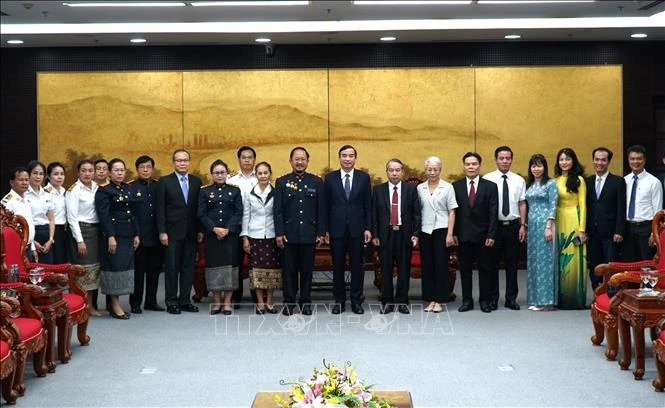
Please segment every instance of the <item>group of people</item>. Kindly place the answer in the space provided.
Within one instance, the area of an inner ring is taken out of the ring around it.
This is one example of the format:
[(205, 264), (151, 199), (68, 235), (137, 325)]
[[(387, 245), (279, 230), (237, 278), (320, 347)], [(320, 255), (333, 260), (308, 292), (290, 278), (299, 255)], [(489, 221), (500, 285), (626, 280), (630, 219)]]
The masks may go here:
[[(645, 170), (646, 152), (642, 146), (631, 146), (627, 151), (631, 173), (624, 178), (608, 173), (613, 152), (601, 146), (592, 152), (595, 174), (587, 178), (574, 150), (565, 147), (557, 153), (553, 179), (549, 175), (547, 159), (541, 154), (534, 154), (529, 161), (527, 180), (512, 171), (513, 152), (507, 145), (495, 149), (496, 170), (481, 176), (482, 156), (470, 151), (462, 157), (464, 177), (452, 183), (441, 180), (442, 161), (433, 155), (424, 161), (425, 181), (417, 185), (403, 181), (404, 164), (395, 157), (386, 162), (387, 182), (372, 187), (369, 174), (355, 168), (358, 153), (352, 145), (343, 145), (338, 152), (340, 168), (321, 178), (308, 172), (309, 152), (303, 147), (292, 148), (289, 159), (292, 171), (272, 182), (272, 168), (268, 162), (256, 163), (256, 150), (246, 145), (237, 151), (239, 171), (230, 177), (228, 164), (218, 159), (209, 166), (213, 182), (206, 186), (189, 171), (190, 152), (178, 148), (172, 155), (174, 172), (157, 180), (153, 179), (154, 159), (143, 155), (135, 160), (137, 179), (126, 183), (126, 164), (120, 159), (79, 162), (77, 181), (65, 190), (63, 164), (33, 161), (10, 172), (10, 190), (1, 204), (28, 220), (31, 258), (47, 263), (73, 262), (86, 270), (78, 282), (89, 292), (86, 301), (91, 314), (98, 315), (97, 290), (107, 295), (106, 307), (112, 317), (127, 320), (131, 314), (120, 306), (119, 296), (130, 295), (131, 313), (142, 313), (142, 308), (174, 314), (199, 311), (190, 301), (197, 243), (204, 245), (206, 286), (212, 293), (211, 314), (230, 315), (239, 304), (244, 290), (240, 268), (246, 255), (250, 266), (249, 283), (257, 314), (278, 313), (273, 296), (274, 289), (283, 290), (282, 315), (312, 314), (311, 288), (316, 246), (329, 243), (333, 267), (333, 315), (346, 311), (345, 271), (350, 271), (350, 302), (352, 313), (363, 314), (363, 250), (370, 243), (377, 247), (382, 270), (381, 313), (409, 313), (409, 286), (412, 249), (419, 246), (422, 266), (422, 294), (426, 312), (440, 313), (449, 300), (449, 248), (457, 246), (462, 288), (461, 313), (474, 309), (472, 269), (478, 267), (479, 307), (485, 314), (497, 309), (500, 296), (498, 273), (502, 262), (506, 273), (505, 308), (519, 311), (517, 270), (521, 243), (527, 242), (527, 302), (531, 311), (585, 308), (587, 270), (594, 288), (601, 283), (592, 271), (599, 263), (620, 260), (630, 261), (650, 258), (650, 221), (663, 206), (663, 183)], [(165, 270), (165, 308), (158, 304), (156, 294), (161, 267)], [(393, 286), (393, 268), (397, 269), (397, 281)]]

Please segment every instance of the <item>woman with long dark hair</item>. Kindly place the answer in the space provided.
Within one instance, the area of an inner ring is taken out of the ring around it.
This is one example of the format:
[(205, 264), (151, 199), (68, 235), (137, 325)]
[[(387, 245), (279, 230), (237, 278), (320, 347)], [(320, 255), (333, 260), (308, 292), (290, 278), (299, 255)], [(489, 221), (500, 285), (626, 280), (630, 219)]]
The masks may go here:
[(32, 213), (35, 230), (34, 244), (38, 255), (38, 261), (44, 263), (53, 264), (53, 254), (52, 247), (55, 241), (55, 233), (54, 210), (52, 196), (44, 189), (44, 183), (46, 172), (46, 167), (41, 161), (33, 160), (27, 166), (29, 173), (29, 188), (24, 195), (24, 199), (29, 203)]
[(563, 148), (557, 154), (557, 160), (555, 170), (556, 182), (558, 190), (558, 200), (556, 216), (557, 242), (559, 265), (559, 299), (558, 306), (562, 309), (585, 309), (586, 297), (586, 259), (585, 248), (586, 236), (585, 232), (586, 222), (586, 184), (584, 178), (584, 169), (579, 162), (576, 153), (570, 148)]
[(63, 185), (65, 181), (65, 174), (64, 165), (59, 162), (52, 162), (47, 167), (46, 171), (48, 183), (44, 189), (50, 194), (53, 202), (55, 228), (53, 248), (53, 263), (57, 264), (69, 262), (69, 239), (67, 233), (67, 220), (66, 216), (65, 189)]
[(558, 256), (556, 252), (555, 227), (555, 221), (558, 192), (556, 182), (549, 177), (547, 159), (541, 154), (535, 154), (529, 159), (528, 171), (527, 190), (525, 195), (528, 206), (528, 218), (529, 232), (527, 236), (527, 301), (530, 310), (536, 311), (547, 310), (553, 310), (557, 303), (558, 283)]

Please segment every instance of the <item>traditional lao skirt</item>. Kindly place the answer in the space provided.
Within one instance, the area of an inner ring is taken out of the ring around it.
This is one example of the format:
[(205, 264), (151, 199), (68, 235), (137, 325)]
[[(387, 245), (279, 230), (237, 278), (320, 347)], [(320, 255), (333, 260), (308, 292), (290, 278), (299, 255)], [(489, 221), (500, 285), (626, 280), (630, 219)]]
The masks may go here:
[(78, 246), (74, 239), (71, 239), (72, 245), (72, 263), (82, 266), (85, 271), (85, 275), (77, 278), (78, 283), (84, 290), (89, 291), (94, 290), (99, 288), (100, 280), (99, 247), (99, 235), (98, 224), (94, 224), (79, 222), (81, 233), (87, 248), (87, 253), (84, 257), (78, 253)]
[(111, 255), (108, 251), (108, 239), (104, 237), (100, 237), (102, 250), (101, 255), (101, 292), (108, 295), (125, 295), (133, 293), (134, 289), (134, 260), (133, 237), (116, 236), (116, 253)]
[(251, 289), (282, 289), (282, 284), (281, 250), (277, 247), (275, 238), (269, 239), (256, 239), (250, 238), (250, 254), (249, 256), (250, 270), (249, 276)]
[(239, 289), (239, 242), (238, 235), (230, 232), (224, 239), (219, 240), (215, 234), (210, 232), (205, 234), (205, 256), (206, 264), (205, 271), (206, 285), (208, 290), (215, 291), (226, 291)]

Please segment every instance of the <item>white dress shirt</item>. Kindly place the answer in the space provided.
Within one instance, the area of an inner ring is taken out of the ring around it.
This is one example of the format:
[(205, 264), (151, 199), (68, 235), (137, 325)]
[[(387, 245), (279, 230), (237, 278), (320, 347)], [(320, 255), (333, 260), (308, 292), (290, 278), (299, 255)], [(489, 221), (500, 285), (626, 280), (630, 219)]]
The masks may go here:
[(66, 194), (66, 210), (67, 218), (73, 237), (77, 243), (83, 242), (82, 234), (80, 229), (79, 222), (83, 222), (97, 225), (98, 221), (94, 199), (98, 186), (93, 180), (90, 188), (86, 187), (79, 179), (69, 189)]
[(54, 204), (52, 200), (52, 195), (43, 188), (41, 186), (37, 192), (30, 185), (23, 198), (28, 202), (31, 208), (33, 219), (35, 226), (47, 225), (49, 224), (48, 213), (50, 211), (54, 211)]
[(432, 234), (433, 230), (437, 229), (448, 228), (449, 215), (449, 211), (453, 210), (458, 207), (455, 196), (454, 190), (452, 184), (440, 179), (438, 185), (431, 195), (427, 181), (418, 185), (417, 189), (420, 200), (421, 208), (421, 231), (428, 234)]
[(54, 216), (56, 225), (63, 225), (67, 223), (66, 212), (65, 196), (66, 190), (62, 186), (58, 188), (49, 183), (44, 189), (51, 194), (54, 207)]
[(257, 178), (254, 171), (248, 176), (246, 176), (240, 171), (227, 179), (226, 182), (227, 184), (236, 186), (241, 189), (241, 193), (249, 193), (252, 189), (258, 182)]
[(398, 203), (397, 202), (398, 216), (398, 224), (396, 224), (402, 226), (401, 213), (401, 191), (402, 181), (399, 181), (397, 185), (392, 184), (389, 180), (388, 183), (388, 188), (389, 196), (388, 194), (389, 207), (389, 211), (392, 211), (392, 199), (395, 185), (397, 187)]
[(340, 174), (342, 183), (342, 187), (344, 187), (344, 185), (347, 173), (349, 176), (349, 181), (350, 191), (352, 191), (353, 184), (353, 180), (354, 170), (356, 170), (352, 168), (350, 172), (346, 173), (343, 169), (340, 169)]
[(35, 226), (30, 205), (27, 201), (12, 189), (11, 189), (9, 193), (3, 198), (1, 202), (5, 207), (8, 210), (25, 218), (28, 224), (29, 235), (28, 236), (28, 244), (31, 250), (35, 250), (36, 248), (34, 244)]
[(509, 214), (505, 217), (502, 212), (503, 200), (503, 173), (498, 169), (483, 176), (484, 179), (494, 182), (498, 187), (498, 221), (511, 221), (516, 219), (520, 219), (519, 204), (520, 201), (525, 201), (526, 185), (524, 178), (511, 171), (504, 173), (507, 177), (509, 204)]
[(633, 179), (634, 173), (630, 173), (624, 177), (626, 184), (626, 202), (627, 220), (636, 222), (647, 221), (651, 221), (657, 212), (662, 209), (663, 201), (663, 188), (660, 181), (654, 176), (644, 170), (638, 175), (635, 204), (635, 213), (633, 219), (628, 219), (628, 215), (631, 195), (634, 180)]
[[(593, 194), (596, 194), (595, 190), (597, 189), (597, 191), (598, 197), (602, 191), (602, 190), (609, 174), (609, 171), (608, 171), (601, 175), (596, 174), (596, 177), (594, 181), (594, 190)], [(587, 190), (587, 194), (593, 193), (588, 191)]]
[(273, 205), (274, 201), (272, 198), (266, 202), (268, 195), (273, 188), (269, 183), (262, 193), (258, 184), (249, 192), (243, 192), (243, 207), (242, 230), (239, 236), (247, 236), (254, 239), (268, 239), (275, 238), (275, 231), (273, 213)]
[(466, 181), (467, 191), (467, 196), (469, 195), (470, 189), (470, 181), (473, 181), (474, 183), (474, 188), (476, 195), (478, 191), (478, 188), (479, 176), (474, 177), (476, 178), (470, 179), (467, 177), (465, 177)]

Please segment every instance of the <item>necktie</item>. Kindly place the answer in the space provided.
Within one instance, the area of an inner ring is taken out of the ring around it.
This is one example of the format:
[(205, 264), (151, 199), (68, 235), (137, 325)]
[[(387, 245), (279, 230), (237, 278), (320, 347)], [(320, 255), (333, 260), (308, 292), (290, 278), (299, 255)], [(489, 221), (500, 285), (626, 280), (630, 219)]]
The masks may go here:
[(393, 190), (390, 217), (390, 225), (397, 225), (399, 224), (398, 219), (398, 205), (399, 201), (397, 189), (396, 185)]
[(184, 198), (186, 204), (188, 200), (188, 194), (189, 190), (188, 185), (188, 181), (187, 176), (182, 176), (180, 180), (181, 182), (181, 188)]
[(597, 177), (596, 190), (596, 196), (598, 200), (601, 192), (601, 187), (602, 179), (601, 177)]
[(351, 190), (350, 185), (350, 175), (348, 174), (345, 175), (344, 185), (344, 189), (346, 196), (347, 200), (349, 199)]
[(508, 216), (510, 211), (509, 208), (509, 190), (507, 180), (507, 175), (504, 174), (503, 176), (502, 174), (503, 180), (502, 205), (502, 214), (506, 217)]
[(470, 207), (473, 207), (474, 206), (475, 198), (475, 191), (474, 182), (472, 179), (470, 182), (469, 197), (469, 201)]
[(628, 218), (629, 220), (633, 220), (635, 215), (635, 209), (636, 193), (637, 187), (638, 177), (639, 176), (635, 175), (633, 177), (633, 181), (629, 203), (628, 214)]

